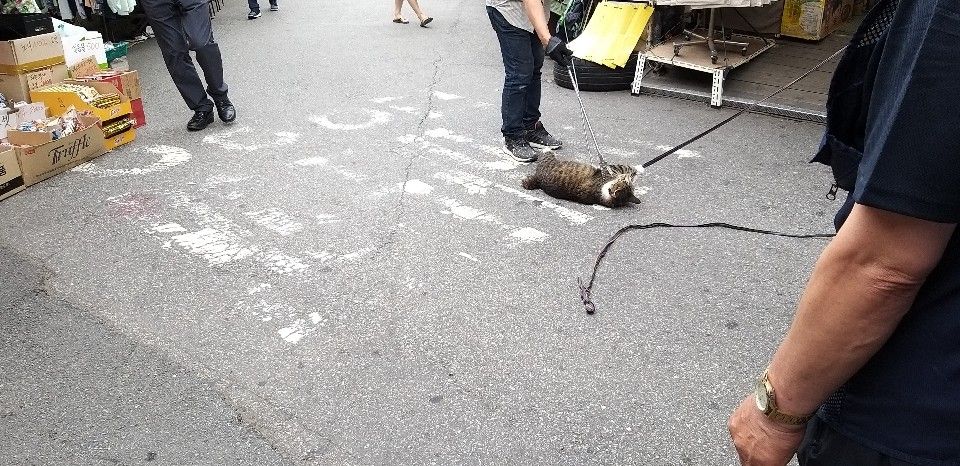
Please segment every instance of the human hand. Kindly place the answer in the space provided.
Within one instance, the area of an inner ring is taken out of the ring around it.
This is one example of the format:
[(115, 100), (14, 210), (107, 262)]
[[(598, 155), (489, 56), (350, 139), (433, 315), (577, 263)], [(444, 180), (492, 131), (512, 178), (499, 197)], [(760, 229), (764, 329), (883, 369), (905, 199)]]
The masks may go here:
[(550, 56), (554, 61), (568, 68), (571, 64), (571, 57), (573, 56), (573, 52), (567, 48), (566, 43), (557, 37), (555, 36), (551, 36), (545, 47), (546, 54)]
[(805, 427), (780, 424), (770, 420), (757, 407), (755, 397), (751, 395), (745, 399), (730, 417), (728, 427), (742, 465), (749, 466), (785, 466), (792, 458), (796, 452), (804, 436)]

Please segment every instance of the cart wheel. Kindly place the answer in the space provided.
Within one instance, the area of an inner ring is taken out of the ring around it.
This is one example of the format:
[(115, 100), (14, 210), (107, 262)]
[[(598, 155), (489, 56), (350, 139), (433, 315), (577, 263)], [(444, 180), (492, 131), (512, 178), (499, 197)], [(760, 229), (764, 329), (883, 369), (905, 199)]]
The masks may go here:
[(713, 64), (717, 64), (718, 60), (718, 56), (716, 55), (712, 55), (711, 57), (711, 61)]
[(680, 54), (681, 46), (675, 45), (674, 48), (674, 54), (675, 56), (679, 56)]

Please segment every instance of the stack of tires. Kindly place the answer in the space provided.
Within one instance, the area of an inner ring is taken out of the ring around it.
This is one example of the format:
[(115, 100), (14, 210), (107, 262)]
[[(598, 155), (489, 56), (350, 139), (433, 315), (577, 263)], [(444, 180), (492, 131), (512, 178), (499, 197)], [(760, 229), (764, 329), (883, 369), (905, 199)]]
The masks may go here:
[[(572, 60), (580, 90), (597, 92), (630, 90), (635, 74), (637, 59), (637, 53), (632, 54), (625, 67), (614, 69), (574, 57)], [(569, 89), (573, 89), (573, 87), (567, 68), (555, 63), (554, 68), (554, 80), (557, 85)]]

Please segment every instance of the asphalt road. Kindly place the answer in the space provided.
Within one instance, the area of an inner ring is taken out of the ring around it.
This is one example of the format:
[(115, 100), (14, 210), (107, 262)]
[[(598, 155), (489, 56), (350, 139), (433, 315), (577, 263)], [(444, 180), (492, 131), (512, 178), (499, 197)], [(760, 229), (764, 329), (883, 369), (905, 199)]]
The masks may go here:
[[(519, 179), (533, 167), (517, 166), (498, 153), (502, 64), (482, 2), (458, 0), (423, 2), (435, 21), (429, 29), (391, 23), (387, 2), (282, 0), (281, 11), (247, 22), (245, 4), (231, 0), (214, 22), (239, 120), (232, 128), (216, 124), (201, 134), (185, 133), (186, 111), (152, 42), (134, 47), (129, 60), (142, 74), (148, 122), (136, 142), (0, 203), (0, 463), (9, 464), (735, 464), (726, 432), (726, 416), (747, 392), (782, 335), (822, 243), (720, 231), (659, 230), (627, 234), (611, 251), (596, 285), (597, 315), (587, 317), (578, 301), (577, 278), (588, 273), (598, 248), (620, 227), (632, 223), (720, 221), (792, 232), (829, 232), (836, 204), (823, 199), (829, 185), (827, 169), (808, 164), (822, 127), (750, 114), (650, 169), (638, 181), (644, 204), (614, 211), (571, 204), (520, 190)], [(618, 92), (583, 96), (608, 159), (637, 165), (729, 114), (696, 103)], [(561, 155), (590, 160), (574, 94), (556, 86), (544, 75), (544, 124), (567, 143)]]

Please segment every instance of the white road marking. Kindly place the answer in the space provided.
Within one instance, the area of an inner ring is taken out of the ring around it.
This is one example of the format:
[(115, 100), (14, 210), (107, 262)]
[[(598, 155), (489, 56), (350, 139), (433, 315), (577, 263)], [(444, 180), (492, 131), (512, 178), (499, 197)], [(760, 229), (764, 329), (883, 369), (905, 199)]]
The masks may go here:
[(407, 106), (399, 107), (401, 106), (390, 106), (391, 109), (402, 112), (408, 114), (415, 115), (419, 113), (419, 109), (417, 107)]
[(222, 265), (252, 257), (257, 253), (256, 249), (246, 246), (237, 238), (229, 232), (217, 230), (213, 228), (204, 228), (195, 232), (183, 233), (169, 238), (172, 242), (191, 253), (202, 257), (212, 266)]
[(273, 285), (265, 283), (261, 283), (253, 287), (248, 287), (247, 291), (249, 295), (257, 294), (262, 292), (273, 288)]
[(526, 227), (516, 231), (511, 234), (511, 237), (517, 238), (522, 242), (544, 242), (549, 235), (539, 230), (530, 227)]
[(562, 206), (553, 202), (527, 193), (518, 189), (496, 183), (495, 187), (500, 190), (514, 195), (522, 199), (528, 200), (535, 203), (542, 209), (548, 209), (575, 225), (582, 225), (592, 220), (592, 216), (567, 207)]
[(493, 186), (493, 182), (465, 172), (459, 171), (454, 172), (439, 172), (433, 175), (434, 178), (441, 180), (448, 184), (454, 185), (459, 185), (465, 188), (470, 195), (484, 195), (488, 193), (489, 188)]
[(411, 194), (428, 195), (435, 189), (433, 187), (419, 180), (414, 179), (406, 182), (403, 186), (404, 191)]
[(288, 132), (279, 132), (273, 133), (274, 140), (269, 142), (263, 141), (255, 143), (249, 144), (242, 143), (235, 140), (236, 137), (241, 135), (252, 134), (259, 136), (261, 132), (245, 125), (209, 135), (203, 138), (203, 143), (218, 146), (226, 150), (252, 152), (262, 150), (268, 148), (286, 146), (296, 143), (301, 137), (300, 133)]
[(371, 102), (382, 104), (402, 99), (402, 97), (393, 97), (387, 96), (389, 97), (383, 97), (371, 99)]
[(296, 165), (304, 167), (313, 166), (321, 166), (325, 165), (329, 162), (326, 158), (317, 156), (319, 157), (314, 157), (303, 159), (298, 160), (292, 163)]
[[(660, 144), (649, 141), (639, 140), (633, 140), (632, 143), (655, 151), (664, 152), (671, 149), (674, 146)], [(701, 158), (702, 154), (698, 151), (687, 149), (682, 149), (675, 152), (678, 158)]]
[(330, 214), (319, 214), (315, 216), (317, 222), (321, 224), (327, 224), (338, 223), (343, 220), (338, 218), (334, 215)]
[(481, 261), (478, 259), (474, 256), (464, 252), (460, 252), (459, 251), (458, 256), (463, 257), (471, 261), (479, 263)]
[[(152, 145), (133, 149), (134, 154), (142, 151), (155, 156), (160, 156), (158, 160), (147, 166), (134, 168), (120, 169), (106, 169), (101, 166), (103, 162), (91, 161), (80, 165), (72, 169), (73, 172), (83, 173), (103, 177), (113, 177), (150, 174), (166, 170), (183, 164), (191, 160), (192, 155), (182, 148), (165, 145)], [(132, 154), (123, 160), (134, 160), (138, 161), (142, 159)]]
[[(201, 258), (211, 267), (243, 262), (258, 264), (269, 272), (281, 275), (291, 275), (302, 271), (310, 267), (300, 259), (277, 250), (250, 243), (251, 233), (212, 209), (205, 203), (192, 200), (186, 193), (176, 192), (168, 195), (167, 206), (174, 209), (183, 209), (192, 215), (190, 220), (194, 227), (188, 227), (182, 222), (151, 222), (146, 226), (146, 231), (163, 242), (163, 247), (169, 249), (175, 247), (191, 255)], [(120, 196), (110, 200), (121, 206), (129, 202), (128, 196)], [(149, 222), (145, 217), (141, 219)]]
[(388, 123), (392, 120), (393, 116), (389, 113), (384, 111), (368, 109), (362, 109), (370, 115), (368, 120), (360, 123), (336, 123), (330, 120), (330, 117), (327, 115), (313, 116), (309, 120), (327, 129), (341, 131), (351, 131), (370, 128)]
[[(519, 238), (526, 242), (531, 238), (540, 238), (540, 235), (532, 235), (530, 231), (540, 231), (529, 227), (519, 227), (506, 223), (497, 216), (476, 207), (466, 204), (455, 198), (439, 195), (433, 195), (433, 188), (419, 180), (412, 180), (407, 182), (405, 186), (411, 185), (418, 187), (410, 193), (426, 197), (443, 207), (441, 212), (464, 220), (475, 221), (489, 224), (503, 230), (511, 231), (510, 237)], [(534, 241), (541, 241), (547, 237), (546, 233), (541, 232), (543, 237)], [(430, 188), (424, 190), (424, 186)]]
[(461, 99), (464, 97), (454, 94), (446, 93), (438, 91), (434, 91), (434, 96), (439, 99), (444, 101)]
[(303, 230), (304, 226), (289, 215), (284, 212), (274, 208), (245, 213), (244, 215), (255, 223), (282, 236), (287, 236)]
[(454, 134), (449, 130), (445, 128), (438, 128), (430, 130), (424, 132), (424, 135), (434, 138), (445, 139), (461, 143), (469, 143), (474, 141), (471, 138)]

